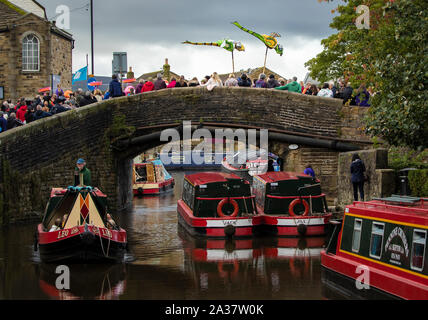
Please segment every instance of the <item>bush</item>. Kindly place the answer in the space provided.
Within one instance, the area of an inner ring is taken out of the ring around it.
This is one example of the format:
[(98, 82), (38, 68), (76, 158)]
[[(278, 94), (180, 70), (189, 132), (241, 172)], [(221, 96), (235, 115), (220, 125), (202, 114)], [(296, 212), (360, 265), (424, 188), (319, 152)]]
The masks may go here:
[(398, 147), (390, 147), (388, 153), (388, 166), (396, 171), (406, 168), (428, 169), (428, 149), (420, 151), (416, 151), (408, 148)]
[(419, 169), (421, 170), (416, 170), (410, 171), (408, 176), (410, 188), (412, 193), (412, 196), (423, 197), (428, 197), (428, 169)]

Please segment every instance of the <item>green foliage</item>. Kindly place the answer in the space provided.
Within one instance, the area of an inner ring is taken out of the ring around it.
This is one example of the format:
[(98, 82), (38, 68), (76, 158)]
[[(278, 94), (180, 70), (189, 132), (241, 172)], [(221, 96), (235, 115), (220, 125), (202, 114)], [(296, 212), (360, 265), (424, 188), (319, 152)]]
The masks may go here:
[(407, 168), (428, 169), (428, 148), (420, 152), (408, 148), (400, 147), (391, 147), (388, 152), (388, 166), (393, 169), (397, 171), (401, 169)]
[(126, 123), (126, 116), (123, 114), (119, 114), (113, 117), (112, 125), (107, 129), (105, 133), (105, 137), (108, 138), (110, 144), (120, 139), (127, 138), (131, 136), (132, 136), (135, 131), (136, 130), (134, 126), (127, 126)]
[[(334, 17), (330, 27), (339, 31), (322, 41), (323, 51), (305, 64), (309, 68), (312, 77), (324, 81), (341, 78), (351, 82), (352, 86), (356, 88), (363, 83), (368, 87), (373, 87), (377, 93), (370, 99), (371, 106), (365, 120), (366, 133), (372, 136), (379, 136), (394, 146), (409, 146), (416, 150), (428, 147), (428, 92), (427, 88), (428, 69), (428, 13), (425, 0), (342, 0), (343, 5), (337, 7), (338, 16)], [(370, 10), (370, 29), (357, 29), (354, 22), (358, 15), (354, 9), (362, 4), (367, 5)]]
[(410, 188), (412, 193), (412, 196), (423, 197), (428, 197), (428, 169), (420, 169), (422, 170), (418, 170), (410, 171), (408, 176)]

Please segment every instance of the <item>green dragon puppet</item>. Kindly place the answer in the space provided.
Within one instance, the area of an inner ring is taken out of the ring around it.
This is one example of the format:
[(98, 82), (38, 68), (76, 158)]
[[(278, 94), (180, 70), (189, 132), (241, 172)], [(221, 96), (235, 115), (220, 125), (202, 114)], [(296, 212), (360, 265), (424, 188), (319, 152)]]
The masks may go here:
[(211, 46), (215, 46), (223, 48), (231, 52), (236, 49), (236, 50), (241, 51), (245, 51), (245, 47), (244, 46), (241, 42), (228, 39), (224, 39), (214, 42), (202, 42), (204, 43), (198, 42), (191, 42), (187, 40), (181, 43), (185, 44), (200, 45)]
[(254, 36), (260, 40), (265, 44), (267, 48), (271, 49), (275, 49), (275, 50), (281, 57), (283, 54), (283, 45), (279, 44), (276, 38), (281, 37), (278, 33), (274, 32), (269, 35), (262, 35), (248, 29), (242, 26), (236, 21), (231, 24), (233, 24), (242, 30)]

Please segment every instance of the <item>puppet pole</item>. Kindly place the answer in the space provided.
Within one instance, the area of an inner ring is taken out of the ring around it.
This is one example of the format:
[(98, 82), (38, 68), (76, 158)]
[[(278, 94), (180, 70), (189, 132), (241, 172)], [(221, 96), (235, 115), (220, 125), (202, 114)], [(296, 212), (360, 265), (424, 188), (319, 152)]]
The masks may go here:
[(232, 54), (232, 63), (233, 75), (235, 73), (234, 70), (234, 58), (233, 51), (231, 52)]
[(268, 47), (266, 47), (266, 50), (264, 63), (263, 74), (265, 73), (266, 62), (268, 51)]

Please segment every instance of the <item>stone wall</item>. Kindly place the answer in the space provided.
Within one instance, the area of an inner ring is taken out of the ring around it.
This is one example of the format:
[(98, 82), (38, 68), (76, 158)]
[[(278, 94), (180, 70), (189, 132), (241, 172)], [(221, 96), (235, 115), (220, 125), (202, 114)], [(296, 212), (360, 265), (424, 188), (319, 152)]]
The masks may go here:
[[(364, 187), (365, 201), (371, 200), (375, 197), (386, 197), (391, 195), (395, 189), (395, 174), (393, 169), (388, 169), (388, 154), (387, 149), (373, 149), (371, 150), (361, 150), (357, 152), (364, 163), (366, 168), (366, 173), (369, 178), (369, 182), (364, 183)], [(339, 153), (338, 176), (338, 198), (338, 204), (342, 207), (353, 202), (353, 188), (351, 180), (350, 166), (352, 162), (352, 155), (356, 152)]]
[(347, 139), (360, 140), (364, 140), (369, 141), (370, 139), (364, 132), (364, 125), (363, 120), (366, 115), (368, 111), (368, 107), (348, 106), (344, 106), (339, 110), (339, 115), (341, 119), (342, 125), (340, 132), (341, 138)]
[[(26, 219), (31, 212), (42, 212), (47, 201), (52, 187), (65, 187), (73, 183), (73, 172), (76, 159), (81, 157), (87, 160), (88, 168), (92, 171), (93, 183), (109, 196), (109, 206), (113, 209), (122, 209), (130, 205), (129, 193), (120, 189), (120, 185), (127, 185), (127, 181), (119, 178), (128, 173), (130, 166), (130, 159), (153, 146), (142, 143), (123, 151), (115, 151), (106, 135), (112, 133), (113, 120), (123, 114), (125, 125), (138, 129), (133, 137), (137, 137), (142, 127), (164, 124), (174, 124), (181, 125), (182, 120), (191, 120), (196, 124), (202, 121), (220, 122), (294, 131), (296, 135), (311, 134), (337, 140), (341, 125), (338, 114), (341, 104), (340, 100), (300, 95), (282, 91), (242, 88), (216, 88), (210, 93), (205, 87), (197, 88), (177, 88), (145, 93), (133, 96), (111, 99), (40, 120), (0, 134), (0, 216), (4, 224)], [(291, 153), (287, 162), (293, 171), (303, 171), (305, 163), (311, 163), (323, 183), (332, 185), (323, 189), (333, 199), (336, 195), (334, 174), (337, 160), (337, 151), (301, 146), (297, 154)], [(119, 127), (116, 134), (121, 135), (123, 127)]]
[[(71, 88), (72, 52), (72, 41), (52, 32), (50, 23), (31, 14), (12, 22), (17, 25), (5, 32), (0, 33), (0, 85), (4, 85), (5, 98), (14, 100), (22, 97), (33, 99), (38, 93), (38, 89), (51, 85), (51, 74), (61, 75), (61, 84), (63, 88)], [(35, 34), (39, 40), (40, 46), (40, 62), (39, 71), (22, 71), (22, 39), (29, 34)]]

